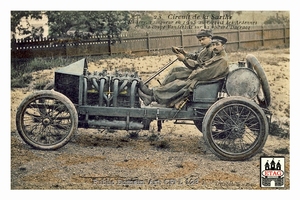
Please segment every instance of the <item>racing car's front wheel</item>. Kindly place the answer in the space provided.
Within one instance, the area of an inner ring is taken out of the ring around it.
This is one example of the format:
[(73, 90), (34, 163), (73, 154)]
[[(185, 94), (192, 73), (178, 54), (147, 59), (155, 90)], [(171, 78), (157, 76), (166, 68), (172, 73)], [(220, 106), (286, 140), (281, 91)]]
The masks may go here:
[(202, 127), (204, 139), (213, 153), (223, 160), (230, 160), (234, 161), (241, 160), (245, 160), (250, 158), (259, 152), (263, 147), (266, 141), (268, 135), (269, 129), (267, 117), (261, 108), (253, 101), (243, 97), (228, 97), (230, 98), (225, 98), (218, 101), (209, 108), (204, 118)]
[(60, 93), (55, 91), (47, 90), (43, 90), (34, 93), (30, 95), (22, 101), (17, 111), (16, 118), (16, 124), (18, 132), (21, 137), (26, 143), (35, 148), (46, 150), (53, 150), (61, 147), (65, 145), (72, 137), (76, 131), (78, 126), (78, 115), (74, 105), (67, 97)]

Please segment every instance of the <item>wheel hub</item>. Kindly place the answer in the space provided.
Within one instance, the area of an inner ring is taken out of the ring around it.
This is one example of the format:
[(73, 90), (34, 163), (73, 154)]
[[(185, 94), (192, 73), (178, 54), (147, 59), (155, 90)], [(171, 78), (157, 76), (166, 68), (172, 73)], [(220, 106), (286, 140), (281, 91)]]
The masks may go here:
[(239, 130), (238, 127), (234, 127), (232, 131), (236, 133), (240, 131)]
[(42, 123), (44, 126), (48, 126), (51, 122), (52, 121), (48, 118), (44, 118), (42, 121)]
[(240, 124), (232, 126), (231, 132), (235, 134), (236, 135), (242, 135), (244, 132), (244, 127)]
[(230, 119), (226, 120), (225, 130), (226, 129), (230, 130), (229, 131), (228, 136), (229, 139), (232, 139), (241, 138), (244, 133), (245, 129), (245, 125), (244, 124), (240, 119), (236, 118), (237, 119)]

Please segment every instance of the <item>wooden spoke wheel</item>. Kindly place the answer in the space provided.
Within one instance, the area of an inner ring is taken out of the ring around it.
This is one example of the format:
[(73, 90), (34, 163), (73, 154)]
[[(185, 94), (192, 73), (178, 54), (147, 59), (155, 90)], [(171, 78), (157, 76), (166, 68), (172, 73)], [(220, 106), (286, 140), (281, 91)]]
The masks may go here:
[(255, 102), (244, 97), (228, 97), (230, 98), (225, 98), (218, 101), (210, 107), (205, 116), (203, 122), (203, 134), (206, 142), (213, 153), (224, 160), (245, 160), (250, 158), (260, 151), (263, 147), (267, 139), (269, 128), (267, 118), (263, 111)]
[(23, 100), (18, 108), (16, 116), (16, 124), (18, 132), (21, 137), (26, 143), (35, 148), (45, 150), (52, 150), (57, 149), (63, 146), (68, 143), (76, 131), (78, 126), (78, 115), (74, 105), (67, 97), (60, 93), (55, 91), (47, 90), (43, 90), (32, 94)]

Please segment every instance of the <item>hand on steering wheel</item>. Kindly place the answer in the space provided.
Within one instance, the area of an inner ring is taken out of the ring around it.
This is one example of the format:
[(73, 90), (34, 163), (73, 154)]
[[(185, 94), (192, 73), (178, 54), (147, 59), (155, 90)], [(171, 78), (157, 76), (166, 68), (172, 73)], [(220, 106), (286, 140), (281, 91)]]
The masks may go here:
[(179, 61), (184, 61), (186, 59), (184, 55), (180, 53), (175, 55), (177, 56), (177, 57)]

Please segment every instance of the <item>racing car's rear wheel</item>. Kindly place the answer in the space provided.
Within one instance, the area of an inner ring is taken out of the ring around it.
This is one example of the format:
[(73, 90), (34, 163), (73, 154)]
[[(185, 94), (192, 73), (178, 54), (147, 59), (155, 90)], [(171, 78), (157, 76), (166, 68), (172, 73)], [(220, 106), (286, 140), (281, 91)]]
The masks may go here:
[(244, 97), (228, 97), (230, 98), (225, 98), (218, 101), (210, 107), (205, 116), (203, 122), (203, 132), (204, 138), (209, 147), (215, 155), (224, 160), (230, 160), (234, 161), (239, 160), (245, 160), (250, 158), (259, 152), (263, 147), (266, 141), (269, 132), (267, 117), (261, 108), (254, 102)]
[(53, 150), (61, 147), (68, 143), (76, 131), (78, 126), (78, 116), (75, 107), (71, 101), (66, 97), (62, 94), (58, 92), (49, 90), (43, 90), (32, 94), (23, 100), (18, 108), (16, 116), (16, 124), (18, 132), (21, 137), (26, 143), (35, 148), (46, 150)]

